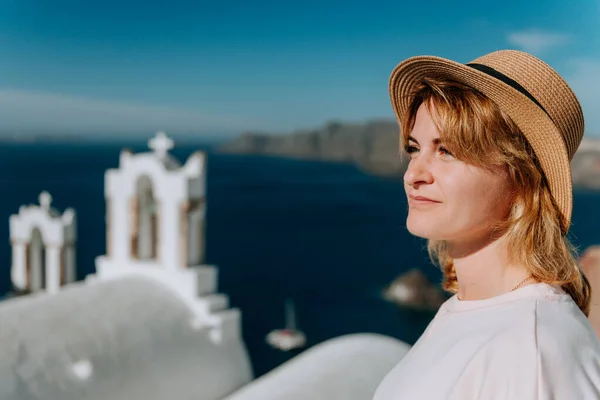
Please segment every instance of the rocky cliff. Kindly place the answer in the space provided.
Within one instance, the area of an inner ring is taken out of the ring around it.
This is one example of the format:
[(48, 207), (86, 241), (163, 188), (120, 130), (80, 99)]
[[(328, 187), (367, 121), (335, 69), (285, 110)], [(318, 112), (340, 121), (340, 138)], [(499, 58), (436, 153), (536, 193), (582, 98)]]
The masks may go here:
[[(398, 138), (398, 127), (395, 121), (379, 120), (360, 124), (351, 124), (331, 122), (320, 128), (308, 131), (299, 131), (287, 134), (246, 133), (218, 148), (220, 152), (271, 155), (306, 159), (355, 163), (362, 169), (373, 174), (391, 177), (400, 177), (406, 166), (406, 157), (400, 157)], [(579, 187), (591, 188), (600, 190), (600, 139), (585, 139), (572, 162), (574, 184)]]
[(575, 186), (589, 189), (600, 190), (600, 139), (590, 139), (588, 138), (583, 141), (574, 157), (572, 161), (572, 166), (573, 182)]

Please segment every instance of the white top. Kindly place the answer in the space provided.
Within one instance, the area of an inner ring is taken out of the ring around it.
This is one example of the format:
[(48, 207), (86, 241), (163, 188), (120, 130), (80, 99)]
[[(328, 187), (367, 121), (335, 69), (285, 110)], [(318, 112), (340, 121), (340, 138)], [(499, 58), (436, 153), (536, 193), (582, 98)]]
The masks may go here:
[(600, 344), (588, 320), (569, 296), (561, 289), (539, 282), (490, 299), (474, 301), (460, 301), (455, 295), (445, 302), (423, 334), (403, 359), (388, 374), (377, 389), (373, 400), (422, 399), (432, 400), (443, 399), (512, 399), (600, 399)]

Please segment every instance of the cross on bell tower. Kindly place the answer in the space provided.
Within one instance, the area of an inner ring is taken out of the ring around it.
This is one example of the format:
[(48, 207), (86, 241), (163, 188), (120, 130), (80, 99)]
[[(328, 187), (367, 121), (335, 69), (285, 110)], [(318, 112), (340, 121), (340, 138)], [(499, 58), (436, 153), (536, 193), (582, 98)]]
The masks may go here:
[(47, 211), (50, 209), (50, 205), (52, 201), (52, 197), (48, 192), (44, 191), (39, 196), (39, 203), (42, 208), (43, 209)]
[(174, 144), (173, 140), (168, 137), (165, 133), (161, 131), (156, 134), (154, 138), (150, 139), (148, 143), (149, 148), (153, 150), (158, 157), (164, 158), (169, 150), (173, 148)]

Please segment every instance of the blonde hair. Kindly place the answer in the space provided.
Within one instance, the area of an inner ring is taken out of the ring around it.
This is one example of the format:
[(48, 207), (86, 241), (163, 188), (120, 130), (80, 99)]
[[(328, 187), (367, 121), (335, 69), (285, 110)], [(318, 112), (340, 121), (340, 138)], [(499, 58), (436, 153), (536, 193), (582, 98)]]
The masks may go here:
[[(401, 125), (401, 143), (405, 148), (408, 144), (408, 137), (414, 125), (418, 108), (423, 104), (431, 111), (431, 106), (435, 107), (435, 113), (430, 113), (444, 144), (455, 157), (469, 164), (488, 169), (505, 168), (515, 190), (512, 210), (508, 219), (494, 228), (506, 236), (509, 249), (509, 262), (523, 265), (537, 281), (561, 286), (572, 298), (585, 315), (589, 314), (591, 291), (589, 283), (577, 264), (574, 247), (563, 233), (559, 211), (552, 197), (544, 175), (533, 151), (519, 128), (493, 101), (474, 89), (460, 83), (443, 79), (428, 78), (423, 80), (412, 94), (412, 101), (406, 116)], [(443, 273), (443, 288), (454, 294), (458, 291), (458, 283), (453, 262), (444, 241), (430, 240), (428, 244), (429, 254), (433, 262), (439, 265)]]

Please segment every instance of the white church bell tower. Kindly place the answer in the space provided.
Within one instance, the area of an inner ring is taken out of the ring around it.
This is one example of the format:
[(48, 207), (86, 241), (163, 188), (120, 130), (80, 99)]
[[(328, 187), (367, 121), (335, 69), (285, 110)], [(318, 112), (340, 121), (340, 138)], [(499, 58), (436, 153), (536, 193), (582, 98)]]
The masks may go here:
[(52, 198), (48, 192), (42, 192), (39, 197), (39, 205), (21, 206), (17, 215), (11, 215), (9, 222), (12, 251), (11, 279), (15, 290), (22, 293), (45, 291), (49, 293), (55, 293), (65, 284), (76, 281), (75, 258), (76, 226), (74, 210), (70, 208), (65, 210), (62, 215), (55, 209), (50, 207)]
[(215, 293), (217, 286), (217, 270), (214, 266), (204, 265), (205, 247), (206, 181), (207, 158), (205, 152), (194, 152), (182, 166), (168, 151), (173, 148), (173, 141), (163, 132), (159, 132), (147, 144), (152, 151), (136, 154), (124, 149), (120, 155), (119, 168), (106, 171), (105, 182), (107, 245), (106, 255), (96, 258), (96, 274), (88, 279), (116, 279), (130, 275), (144, 276), (167, 285), (196, 311), (195, 327), (210, 329), (214, 340), (221, 341), (232, 335), (240, 337), (239, 316), (238, 309), (228, 309), (228, 298), (224, 295)]
[(202, 264), (204, 260), (204, 230), (206, 167), (206, 155), (201, 152), (194, 153), (183, 166), (167, 152), (173, 147), (173, 141), (160, 131), (154, 138), (149, 141), (149, 147), (154, 151), (135, 155), (125, 149), (121, 154), (119, 168), (107, 171), (105, 178), (106, 215), (107, 231), (107, 254), (102, 262), (117, 265), (119, 270), (127, 269), (131, 267), (145, 267), (177, 270)]

